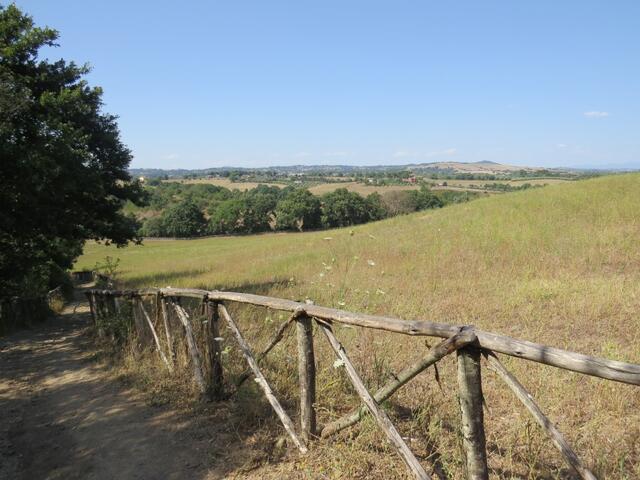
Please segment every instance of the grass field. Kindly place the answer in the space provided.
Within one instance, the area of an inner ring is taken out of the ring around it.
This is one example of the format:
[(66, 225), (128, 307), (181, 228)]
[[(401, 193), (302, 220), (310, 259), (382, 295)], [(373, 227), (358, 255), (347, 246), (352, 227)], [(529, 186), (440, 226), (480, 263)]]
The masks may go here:
[[(344, 188), (358, 193), (364, 196), (376, 192), (381, 194), (385, 192), (403, 190), (415, 190), (420, 188), (419, 185), (397, 185), (381, 186), (367, 185), (357, 182), (330, 182), (309, 187), (309, 190), (316, 195), (321, 195), (325, 193), (331, 192), (339, 188)], [(481, 180), (447, 180), (448, 187), (434, 187), (434, 190), (478, 191), (478, 189), (472, 189), (468, 187), (471, 185), (479, 186), (489, 183), (495, 183), (508, 184), (515, 187), (527, 183), (534, 185), (552, 185), (566, 183), (570, 180), (558, 178), (537, 179), (502, 180), (489, 181)], [(225, 178), (213, 178), (209, 179), (170, 180), (189, 184), (204, 183), (221, 186), (229, 189), (248, 190), (256, 187), (260, 183), (250, 182), (232, 182)], [(285, 184), (273, 184), (265, 183), (268, 185), (278, 186), (282, 188)], [(446, 180), (427, 180), (440, 183)]]
[(284, 187), (284, 184), (268, 183), (244, 182), (233, 182), (226, 178), (196, 178), (198, 179), (175, 180), (176, 179), (167, 180), (165, 181), (187, 184), (209, 184), (219, 186), (233, 190), (234, 189), (243, 191), (255, 188), (260, 184), (273, 186)]
[[(407, 190), (412, 190), (419, 189), (419, 186), (415, 185), (372, 186), (356, 182), (333, 182), (316, 185), (309, 187), (309, 190), (316, 195), (321, 195), (325, 193), (331, 192), (339, 188), (347, 188), (348, 190), (356, 192), (366, 196), (371, 193), (376, 192), (382, 193), (386, 191)], [(204, 183), (221, 186), (229, 189), (248, 190), (256, 187), (260, 183), (250, 182), (232, 182), (227, 179), (213, 178), (211, 179), (202, 179), (180, 180), (179, 183)], [(275, 184), (263, 183), (263, 184), (277, 186), (284, 189), (285, 184)]]
[[(640, 363), (640, 174), (629, 174), (575, 182), (478, 199), (473, 202), (345, 229), (309, 233), (275, 234), (179, 241), (145, 241), (145, 245), (118, 249), (89, 243), (75, 268), (92, 267), (108, 255), (121, 258), (121, 281), (130, 286), (175, 286), (246, 291), (299, 300), (312, 299), (315, 303), (354, 311), (461, 324), (473, 324), (491, 331), (589, 354)], [(640, 478), (640, 389), (507, 358), (504, 363), (517, 375), (599, 478)], [(441, 387), (428, 370), (399, 393), (389, 405), (392, 416), (426, 465), (437, 464), (454, 478), (461, 478), (462, 470), (454, 359), (445, 358), (440, 368)], [(502, 384), (486, 368), (483, 379), (487, 406), (486, 418), (490, 463), (495, 478), (573, 478), (558, 454)], [(305, 458), (294, 456), (274, 465), (260, 464), (248, 477), (288, 475), (292, 472), (321, 472), (331, 478), (387, 478), (404, 474), (404, 468), (371, 423), (365, 423), (332, 443), (321, 443)], [(425, 340), (342, 328), (336, 331), (372, 389), (424, 351)], [(326, 350), (320, 344), (319, 400), (322, 421), (329, 420), (357, 403)], [(281, 371), (287, 363), (287, 353), (279, 350), (268, 372), (284, 398), (295, 398), (295, 381)], [(275, 327), (264, 313), (252, 313), (243, 323), (252, 342), (260, 345)]]

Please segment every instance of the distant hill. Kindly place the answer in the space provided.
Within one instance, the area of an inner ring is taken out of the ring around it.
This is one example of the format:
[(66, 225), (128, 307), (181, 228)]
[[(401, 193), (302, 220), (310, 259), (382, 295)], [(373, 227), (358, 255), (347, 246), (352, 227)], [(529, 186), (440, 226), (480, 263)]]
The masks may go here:
[(446, 173), (451, 174), (460, 173), (483, 174), (507, 174), (520, 171), (533, 172), (540, 171), (569, 172), (574, 170), (563, 168), (549, 168), (507, 165), (485, 160), (477, 162), (438, 162), (396, 165), (355, 166), (351, 165), (302, 165), (280, 166), (253, 168), (239, 167), (216, 167), (201, 169), (170, 169), (138, 168), (130, 169), (131, 174), (136, 177), (140, 176), (151, 178), (163, 176), (174, 177), (182, 177), (186, 175), (202, 176), (212, 174), (219, 174), (232, 171), (239, 172), (275, 172), (279, 174), (307, 174), (312, 173), (325, 174), (329, 173), (346, 174), (387, 171), (408, 170), (423, 174), (434, 173)]

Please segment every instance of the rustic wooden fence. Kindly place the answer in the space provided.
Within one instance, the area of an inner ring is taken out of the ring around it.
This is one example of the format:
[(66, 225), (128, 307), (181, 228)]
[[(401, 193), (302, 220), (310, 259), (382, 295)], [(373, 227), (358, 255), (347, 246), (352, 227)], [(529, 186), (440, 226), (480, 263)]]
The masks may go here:
[[(297, 448), (304, 454), (313, 438), (325, 438), (355, 424), (370, 413), (414, 476), (419, 479), (430, 478), (396, 429), (381, 404), (418, 374), (447, 355), (456, 353), (462, 437), (468, 479), (487, 479), (488, 474), (483, 415), (481, 357), (485, 357), (488, 367), (497, 373), (547, 434), (566, 461), (583, 480), (596, 478), (575, 453), (564, 437), (540, 409), (531, 395), (505, 367), (495, 353), (503, 354), (613, 381), (640, 385), (640, 365), (598, 358), (512, 338), (471, 327), (360, 314), (282, 299), (235, 292), (164, 288), (131, 291), (105, 290), (88, 290), (87, 295), (95, 325), (122, 311), (123, 301), (129, 302), (138, 336), (154, 346), (167, 369), (174, 369), (176, 333), (184, 338), (191, 361), (195, 381), (202, 394), (220, 398), (223, 394), (223, 369), (220, 342), (220, 326), (222, 319), (233, 334), (250, 369), (236, 382), (238, 386), (252, 374)], [(404, 335), (440, 337), (444, 339), (418, 361), (408, 366), (375, 393), (369, 392), (333, 330), (335, 323), (399, 333)], [(316, 424), (315, 400), (316, 394), (316, 372), (313, 337), (313, 322), (324, 335), (337, 356), (364, 405), (318, 430)], [(278, 400), (260, 368), (260, 363), (294, 323), (297, 331), (298, 365), (300, 396), (300, 424), (297, 428)], [(226, 307), (228, 303), (246, 304), (290, 313), (266, 348), (257, 354), (252, 350)], [(204, 335), (206, 352), (195, 341), (194, 327), (185, 308), (181, 304), (181, 299), (196, 299), (207, 319)], [(161, 341), (159, 335), (164, 335), (166, 341)]]

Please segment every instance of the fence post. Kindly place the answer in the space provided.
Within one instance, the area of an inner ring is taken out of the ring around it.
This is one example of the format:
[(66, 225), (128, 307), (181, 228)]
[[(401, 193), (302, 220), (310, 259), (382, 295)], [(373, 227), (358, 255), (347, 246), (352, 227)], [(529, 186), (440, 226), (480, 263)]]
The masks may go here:
[(97, 331), (97, 335), (101, 338), (105, 336), (104, 322), (106, 317), (105, 312), (103, 306), (103, 301), (102, 294), (92, 294), (92, 296), (95, 312), (96, 325), (98, 326)]
[(97, 323), (97, 316), (95, 304), (95, 298), (93, 293), (90, 292), (86, 293), (86, 294), (88, 301), (90, 310), (90, 314), (94, 324), (94, 327)]
[(157, 294), (158, 298), (157, 301), (159, 302), (161, 309), (165, 333), (169, 355), (172, 366), (175, 366), (176, 354), (175, 345), (173, 339), (171, 328), (171, 323), (169, 317), (169, 311), (167, 307), (167, 302), (164, 296), (159, 293)]
[(316, 400), (316, 379), (315, 360), (313, 340), (313, 327), (311, 318), (305, 315), (301, 315), (296, 320), (298, 355), (298, 368), (300, 391), (300, 411), (301, 431), (303, 439), (306, 443), (316, 435), (316, 414), (314, 405)]
[(461, 412), (463, 445), (465, 451), (467, 476), (468, 480), (488, 480), (488, 472), (483, 413), (483, 401), (480, 358), (480, 349), (470, 346), (457, 350), (457, 376), (459, 387), (459, 403)]
[(208, 319), (208, 338), (209, 388), (213, 399), (222, 399), (224, 394), (223, 371), (220, 338), (220, 322), (218, 308), (218, 304), (215, 302), (206, 301), (206, 311)]
[(141, 316), (139, 302), (141, 302), (140, 296), (134, 295), (131, 300), (132, 311), (134, 323), (137, 334), (138, 345), (142, 350), (148, 346), (148, 336), (145, 330), (144, 322)]

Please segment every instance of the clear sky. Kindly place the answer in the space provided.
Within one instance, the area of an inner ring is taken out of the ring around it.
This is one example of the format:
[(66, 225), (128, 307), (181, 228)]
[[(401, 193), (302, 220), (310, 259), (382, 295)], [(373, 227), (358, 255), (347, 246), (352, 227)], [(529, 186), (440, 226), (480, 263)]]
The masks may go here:
[(123, 139), (134, 153), (133, 167), (190, 168), (303, 164), (395, 164), (437, 161), (490, 161), (535, 166), (640, 166), (640, 0), (433, 1), (277, 0), (243, 1), (141, 1), (17, 0), (17, 5), (33, 16), (37, 24), (59, 29), (61, 47), (45, 53), (50, 59), (66, 58), (94, 66), (88, 81), (104, 88), (105, 110), (118, 115)]

